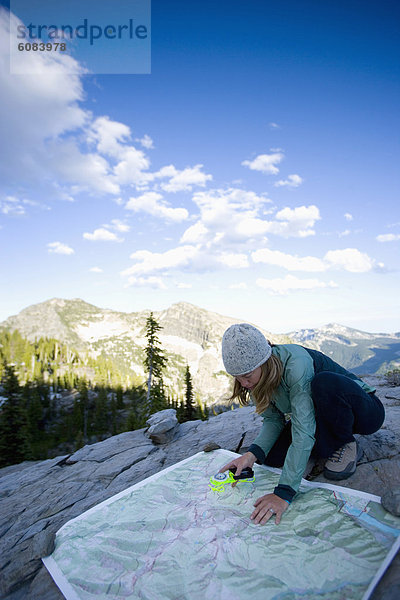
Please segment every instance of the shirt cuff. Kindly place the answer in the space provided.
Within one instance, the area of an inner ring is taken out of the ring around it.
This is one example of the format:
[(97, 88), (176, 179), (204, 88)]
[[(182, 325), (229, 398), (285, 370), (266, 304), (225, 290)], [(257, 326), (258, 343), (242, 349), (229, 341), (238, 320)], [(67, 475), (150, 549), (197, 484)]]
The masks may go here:
[(266, 455), (263, 450), (259, 446), (255, 444), (251, 444), (248, 450), (248, 451), (253, 453), (261, 464), (263, 464), (265, 459)]
[(274, 494), (281, 498), (289, 503), (291, 503), (292, 500), (296, 493), (291, 487), (287, 485), (283, 485), (279, 484), (274, 490)]

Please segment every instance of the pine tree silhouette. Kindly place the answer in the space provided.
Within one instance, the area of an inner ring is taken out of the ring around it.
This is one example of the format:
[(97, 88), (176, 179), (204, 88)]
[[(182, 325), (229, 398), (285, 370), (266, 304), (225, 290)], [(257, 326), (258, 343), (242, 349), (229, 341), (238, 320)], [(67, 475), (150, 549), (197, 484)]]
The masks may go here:
[(6, 399), (0, 409), (0, 467), (19, 463), (32, 457), (29, 439), (27, 416), (23, 407), (22, 390), (12, 365), (4, 364), (2, 384), (3, 388), (2, 394)]

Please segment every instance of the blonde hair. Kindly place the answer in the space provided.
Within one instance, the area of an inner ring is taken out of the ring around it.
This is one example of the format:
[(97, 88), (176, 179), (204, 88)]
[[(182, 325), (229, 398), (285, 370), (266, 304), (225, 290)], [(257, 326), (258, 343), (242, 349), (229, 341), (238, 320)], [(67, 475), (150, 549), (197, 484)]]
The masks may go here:
[[(256, 404), (256, 410), (257, 414), (262, 414), (267, 408), (271, 401), (271, 397), (275, 389), (279, 386), (283, 371), (283, 366), (280, 358), (272, 354), (266, 362), (261, 365), (261, 376), (259, 381), (251, 392)], [(228, 400), (232, 402), (236, 399), (238, 399), (240, 406), (248, 406), (250, 402), (250, 391), (242, 386), (235, 377), (232, 395)]]

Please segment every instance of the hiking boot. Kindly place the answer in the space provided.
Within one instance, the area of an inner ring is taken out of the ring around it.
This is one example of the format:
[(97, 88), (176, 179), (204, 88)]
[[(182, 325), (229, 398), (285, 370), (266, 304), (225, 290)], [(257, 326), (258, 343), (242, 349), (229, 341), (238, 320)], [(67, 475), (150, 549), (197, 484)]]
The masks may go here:
[(334, 452), (330, 458), (326, 461), (324, 469), (324, 476), (329, 479), (334, 480), (339, 480), (346, 479), (355, 473), (357, 462), (361, 457), (364, 452), (358, 447), (356, 442), (354, 441), (346, 444)]

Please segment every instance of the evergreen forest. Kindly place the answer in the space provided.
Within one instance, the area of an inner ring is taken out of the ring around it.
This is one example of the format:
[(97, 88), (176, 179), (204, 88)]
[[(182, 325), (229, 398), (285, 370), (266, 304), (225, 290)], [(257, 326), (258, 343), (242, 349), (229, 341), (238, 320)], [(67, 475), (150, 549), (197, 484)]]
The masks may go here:
[(111, 356), (100, 355), (95, 358), (55, 339), (41, 338), (31, 342), (17, 331), (0, 330), (0, 468), (27, 460), (41, 460), (72, 452), (87, 444), (91, 444), (122, 432), (145, 427), (146, 421), (152, 413), (168, 408), (176, 409), (179, 422), (208, 418), (208, 409), (194, 394), (191, 373), (188, 365), (182, 375), (184, 393), (175, 393), (164, 386), (163, 375), (168, 365), (168, 360), (160, 344), (157, 333), (161, 328), (151, 313), (146, 322), (147, 345), (143, 352), (143, 364), (147, 377), (141, 382), (137, 377), (133, 384), (126, 385), (126, 373), (121, 371)]

